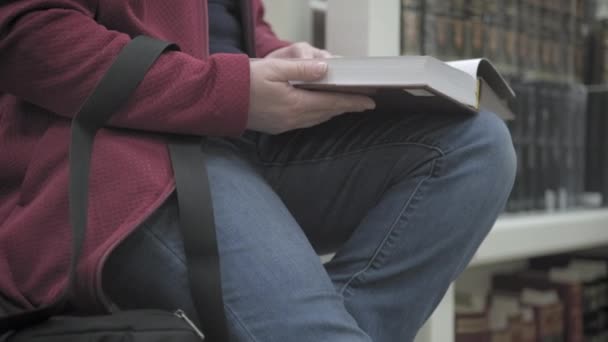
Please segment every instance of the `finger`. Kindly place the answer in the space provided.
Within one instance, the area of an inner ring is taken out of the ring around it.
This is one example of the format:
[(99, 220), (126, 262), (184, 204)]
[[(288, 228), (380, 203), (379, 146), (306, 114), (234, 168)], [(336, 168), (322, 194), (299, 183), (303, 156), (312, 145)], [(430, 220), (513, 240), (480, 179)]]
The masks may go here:
[(332, 58), (333, 56), (331, 53), (325, 50), (317, 49), (315, 49), (314, 52), (314, 58)]
[(321, 79), (326, 75), (328, 67), (327, 63), (315, 61), (302, 61), (280, 60), (274, 60), (272, 61), (274, 68), (277, 72), (274, 79), (276, 81), (316, 81)]
[(376, 109), (374, 100), (366, 96), (317, 91), (297, 90), (298, 101), (298, 105), (301, 112), (315, 112), (328, 111), (339, 112), (360, 111)]
[(299, 45), (295, 48), (297, 48), (297, 56), (298, 58), (307, 59), (312, 59), (316, 57), (315, 52), (315, 48), (309, 45)]

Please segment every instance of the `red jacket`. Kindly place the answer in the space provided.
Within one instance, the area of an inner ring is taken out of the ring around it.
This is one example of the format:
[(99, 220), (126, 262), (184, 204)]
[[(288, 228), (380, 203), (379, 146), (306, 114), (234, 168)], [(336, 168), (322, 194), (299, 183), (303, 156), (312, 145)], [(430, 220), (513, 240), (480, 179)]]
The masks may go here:
[[(174, 184), (165, 140), (157, 132), (183, 133), (198, 135), (237, 136), (245, 130), (249, 103), (249, 63), (247, 55), (208, 55), (207, 0), (105, 0), (19, 0), (0, 7), (0, 293), (21, 306), (29, 308), (52, 301), (63, 289), (67, 274), (71, 237), (68, 215), (68, 152), (70, 119), (77, 111), (122, 48), (133, 36), (144, 34), (177, 43), (183, 51), (164, 54), (153, 67), (124, 110), (116, 114), (110, 126), (97, 136), (93, 154), (89, 206), (89, 227), (79, 276), (78, 305), (101, 309), (100, 278), (103, 263), (113, 248), (161, 204), (173, 190)], [(256, 55), (261, 56), (287, 44), (276, 37), (264, 20), (261, 0), (251, 0), (252, 10), (245, 26), (245, 33), (255, 36)], [(141, 132), (126, 131), (122, 128), (134, 129)]]

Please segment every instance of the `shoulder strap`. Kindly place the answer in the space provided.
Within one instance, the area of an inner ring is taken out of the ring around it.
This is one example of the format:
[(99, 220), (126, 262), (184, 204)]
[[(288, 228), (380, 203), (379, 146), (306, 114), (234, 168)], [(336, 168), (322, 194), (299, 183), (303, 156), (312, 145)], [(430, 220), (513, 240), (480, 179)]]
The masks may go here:
[(83, 106), (72, 122), (69, 165), (70, 169), (69, 202), (73, 237), (72, 242), (72, 255), (69, 274), (69, 282), (67, 293), (72, 293), (75, 286), (77, 265), (80, 258), (87, 227), (89, 172), (94, 138), (98, 130), (102, 128), (114, 113), (124, 106), (142, 80), (149, 69), (163, 52), (170, 49), (177, 50), (176, 45), (143, 36), (139, 36), (126, 45)]
[[(90, 164), (94, 137), (99, 129), (126, 103), (149, 69), (164, 51), (179, 49), (176, 45), (143, 36), (134, 39), (124, 48), (72, 122), (70, 153), (70, 186), (69, 190), (70, 218), (73, 233), (71, 258), (67, 288), (55, 303), (35, 310), (7, 317), (0, 318), (0, 334), (9, 330), (17, 330), (41, 322), (62, 311), (70, 294), (74, 289), (76, 281), (76, 270), (81, 254), (87, 228), (88, 192)], [(213, 342), (227, 342), (227, 331), (224, 314), (214, 222), (203, 156), (200, 149), (200, 139), (177, 139), (171, 146), (177, 184), (181, 223), (185, 242), (187, 259), (191, 277), (191, 288), (199, 291), (192, 291), (197, 308), (210, 307), (217, 316), (199, 313), (204, 328)]]
[(176, 185), (178, 201), (180, 225), (182, 232), (191, 288), (191, 294), (198, 312), (202, 329), (211, 342), (229, 342), (225, 315), (221, 283), (220, 262), (216, 237), (215, 224), (206, 166), (200, 138), (189, 139), (180, 137), (169, 144)]
[(55, 302), (41, 308), (6, 317), (0, 318), (0, 332), (11, 330), (18, 330), (43, 321), (63, 310), (76, 281), (76, 270), (85, 236), (87, 221), (89, 173), (93, 141), (95, 135), (98, 129), (102, 127), (112, 114), (125, 104), (132, 92), (140, 82), (149, 68), (162, 52), (168, 49), (177, 47), (168, 43), (163, 43), (144, 36), (134, 39), (123, 49), (74, 119), (72, 123), (69, 166), (70, 170), (69, 200), (70, 208), (70, 220), (72, 227), (72, 252), (66, 289)]

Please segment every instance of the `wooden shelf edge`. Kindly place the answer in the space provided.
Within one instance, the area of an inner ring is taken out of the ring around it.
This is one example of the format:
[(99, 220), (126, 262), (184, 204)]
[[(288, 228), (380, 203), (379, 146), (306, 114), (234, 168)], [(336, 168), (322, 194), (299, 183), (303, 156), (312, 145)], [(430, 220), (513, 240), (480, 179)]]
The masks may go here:
[(581, 210), (566, 212), (519, 215), (508, 215), (500, 218), (486, 239), (482, 244), (472, 261), (470, 267), (526, 258), (543, 255), (593, 247), (608, 243), (608, 209), (596, 209), (594, 210)]

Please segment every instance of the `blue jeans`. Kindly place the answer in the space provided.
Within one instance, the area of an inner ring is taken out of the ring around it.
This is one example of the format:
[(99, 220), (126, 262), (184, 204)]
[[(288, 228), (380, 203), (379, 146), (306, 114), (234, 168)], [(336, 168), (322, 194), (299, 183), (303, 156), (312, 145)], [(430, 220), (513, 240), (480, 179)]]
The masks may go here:
[[(478, 115), (394, 114), (367, 113), (346, 115), (319, 126), (275, 136), (248, 133), (241, 139), (210, 139), (205, 147), (215, 214), (226, 312), (232, 341), (284, 342), (311, 341), (353, 342), (358, 341), (412, 341), (420, 327), (433, 311), (449, 285), (463, 270), (503, 209), (514, 180), (516, 159), (508, 129), (494, 114), (485, 112)], [(172, 310), (179, 308), (196, 317), (190, 297), (182, 243), (177, 223), (176, 201), (172, 197), (111, 255), (104, 271), (104, 288), (108, 296), (121, 308), (158, 308)], [(333, 260), (323, 266), (317, 254), (337, 251)]]

